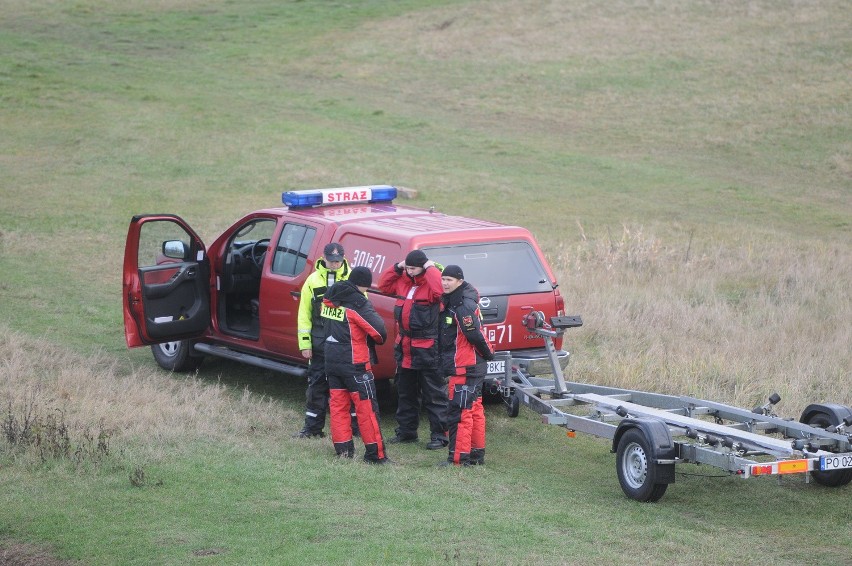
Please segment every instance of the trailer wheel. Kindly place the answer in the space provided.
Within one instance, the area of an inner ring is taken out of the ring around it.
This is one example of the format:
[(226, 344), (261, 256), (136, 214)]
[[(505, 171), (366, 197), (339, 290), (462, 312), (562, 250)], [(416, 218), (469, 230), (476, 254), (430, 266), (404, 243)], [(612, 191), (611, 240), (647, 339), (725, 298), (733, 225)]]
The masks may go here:
[(658, 465), (654, 460), (650, 445), (644, 433), (635, 427), (625, 432), (619, 441), (617, 451), (617, 474), (622, 490), (628, 498), (643, 502), (656, 502), (663, 496), (668, 486), (668, 483), (657, 483)]
[[(814, 480), (820, 484), (829, 487), (840, 487), (849, 484), (852, 479), (852, 469), (843, 469), (841, 470), (826, 471), (814, 470), (811, 473)], [(828, 413), (818, 412), (811, 415), (805, 424), (819, 428), (826, 428), (836, 424)]]
[(166, 370), (178, 372), (186, 372), (195, 370), (202, 364), (203, 357), (193, 353), (192, 344), (189, 340), (183, 340), (151, 345), (151, 348), (153, 356), (160, 367)]
[(506, 404), (506, 410), (509, 417), (514, 418), (519, 415), (520, 401), (518, 391), (514, 391), (509, 397), (503, 399)]

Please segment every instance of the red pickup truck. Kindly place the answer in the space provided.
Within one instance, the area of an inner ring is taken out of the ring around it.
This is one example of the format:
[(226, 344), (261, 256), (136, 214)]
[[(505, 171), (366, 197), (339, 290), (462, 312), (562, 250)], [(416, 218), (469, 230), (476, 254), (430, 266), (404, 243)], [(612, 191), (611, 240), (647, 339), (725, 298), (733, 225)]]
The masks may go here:
[[(371, 268), (376, 283), (381, 273), (415, 249), (421, 249), (437, 263), (461, 265), (468, 281), (479, 290), (484, 328), (496, 350), (511, 352), (511, 363), (520, 366), (529, 374), (549, 374), (552, 370), (543, 339), (522, 323), (523, 316), (533, 310), (550, 317), (564, 315), (564, 302), (553, 273), (532, 234), (525, 228), (394, 204), (398, 189), (385, 185), (283, 192), (283, 207), (258, 210), (243, 216), (207, 247), (189, 225), (178, 216), (167, 214), (136, 215), (131, 219), (126, 242), (123, 275), (123, 310), (126, 340), (129, 347), (150, 345), (157, 364), (168, 370), (185, 371), (197, 368), (205, 356), (219, 356), (297, 376), (305, 373), (306, 365), (297, 345), (297, 314), (300, 288), (328, 242), (340, 242), (351, 265)], [(377, 381), (393, 377), (395, 370), (393, 351), (393, 298), (374, 290), (370, 298), (387, 325), (389, 340), (378, 349), (379, 363), (373, 368)], [(507, 356), (489, 362), (489, 374), (504, 375)], [(568, 354), (556, 344), (560, 361), (567, 364)]]

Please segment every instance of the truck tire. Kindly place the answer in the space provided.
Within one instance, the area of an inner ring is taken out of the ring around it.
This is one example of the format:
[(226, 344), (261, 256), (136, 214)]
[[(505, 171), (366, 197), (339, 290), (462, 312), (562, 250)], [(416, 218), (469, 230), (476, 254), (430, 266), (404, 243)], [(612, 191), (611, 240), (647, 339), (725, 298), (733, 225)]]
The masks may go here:
[[(852, 479), (852, 469), (844, 469), (842, 470), (825, 471), (813, 470), (811, 473), (812, 478), (819, 484), (829, 487), (840, 487), (849, 484)], [(822, 412), (817, 412), (810, 415), (805, 424), (818, 428), (826, 428), (830, 426), (840, 424), (834, 422), (832, 417), (828, 413)]]
[(186, 372), (193, 371), (199, 367), (203, 361), (203, 357), (194, 353), (192, 346), (192, 342), (188, 340), (184, 340), (151, 345), (152, 355), (160, 367), (168, 371), (181, 372)]
[(639, 428), (632, 428), (625, 432), (619, 441), (617, 451), (617, 474), (622, 490), (628, 498), (643, 502), (656, 502), (663, 496), (668, 486), (668, 483), (657, 483), (658, 468), (659, 464), (654, 461), (652, 449), (644, 433)]

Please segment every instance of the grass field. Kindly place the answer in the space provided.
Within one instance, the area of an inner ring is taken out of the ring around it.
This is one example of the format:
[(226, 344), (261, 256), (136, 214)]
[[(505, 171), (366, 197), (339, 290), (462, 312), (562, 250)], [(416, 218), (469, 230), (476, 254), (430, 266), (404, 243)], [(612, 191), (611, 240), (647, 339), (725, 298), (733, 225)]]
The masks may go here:
[[(330, 442), (291, 440), (301, 421), (304, 383), (221, 361), (209, 361), (195, 377), (158, 372), (148, 350), (125, 349), (120, 308), (123, 239), (132, 214), (169, 211), (185, 217), (208, 242), (245, 212), (279, 203), (281, 190), (388, 182), (419, 190), (414, 204), (526, 226), (536, 234), (557, 273), (571, 313), (582, 314), (586, 325), (569, 333), (573, 380), (704, 397), (750, 407), (779, 391), (779, 413), (795, 418), (808, 402), (852, 403), (852, 78), (852, 21), (846, 1), (393, 1), (74, 0), (0, 0), (0, 410), (5, 431), (26, 417), (53, 435), (45, 446), (24, 450), (0, 438), (0, 560), (95, 564), (352, 564), (691, 563), (852, 563), (850, 486), (832, 491), (797, 479), (744, 481), (701, 468), (685, 469), (658, 505), (641, 505), (622, 497), (606, 442), (588, 436), (572, 440), (528, 414), (509, 420), (499, 405), (489, 405), (488, 465), (483, 469), (435, 471), (436, 455), (410, 445), (393, 451), (397, 466), (379, 469), (333, 461)], [(393, 431), (392, 413), (386, 411), (382, 428)]]

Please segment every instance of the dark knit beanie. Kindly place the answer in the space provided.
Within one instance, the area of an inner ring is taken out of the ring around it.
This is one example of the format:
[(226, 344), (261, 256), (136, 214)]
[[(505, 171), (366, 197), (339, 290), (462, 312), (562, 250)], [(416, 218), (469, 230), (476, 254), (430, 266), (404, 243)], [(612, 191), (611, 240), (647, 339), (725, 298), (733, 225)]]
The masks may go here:
[(423, 267), (428, 260), (426, 254), (421, 250), (412, 250), (406, 257), (405, 261), (405, 265), (411, 267)]
[(456, 279), (463, 280), (464, 276), (463, 272), (460, 266), (456, 265), (449, 265), (444, 268), (442, 272), (442, 276), (451, 277)]
[(348, 280), (355, 285), (361, 287), (370, 287), (372, 283), (372, 272), (367, 268), (363, 266), (358, 266), (352, 270)]

